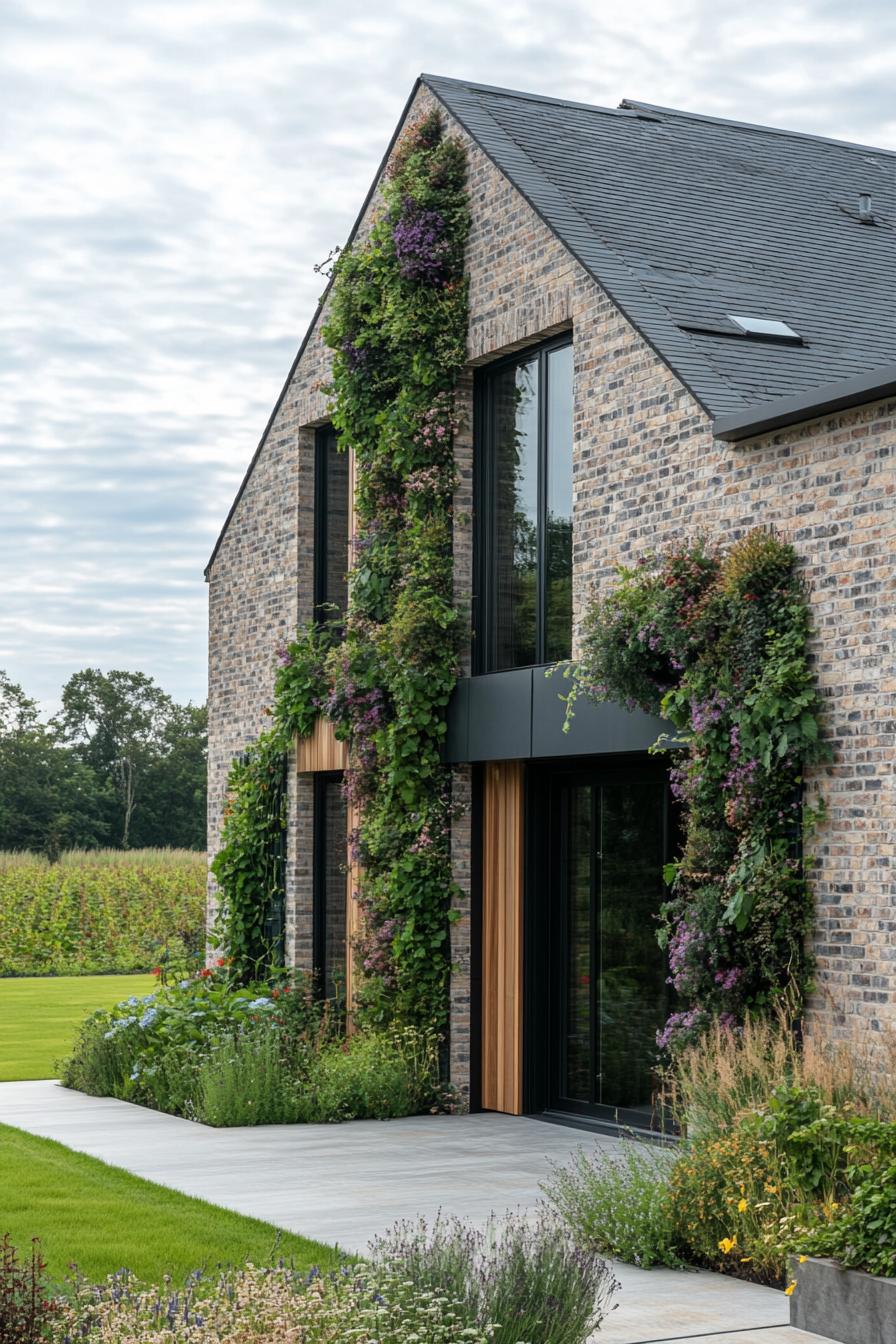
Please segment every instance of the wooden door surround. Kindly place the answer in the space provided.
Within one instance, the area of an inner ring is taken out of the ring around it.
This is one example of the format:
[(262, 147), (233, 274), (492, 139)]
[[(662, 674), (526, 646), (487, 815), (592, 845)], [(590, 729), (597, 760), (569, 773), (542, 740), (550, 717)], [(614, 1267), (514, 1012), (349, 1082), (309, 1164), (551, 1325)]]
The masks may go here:
[(520, 761), (487, 763), (484, 770), (482, 881), (482, 1108), (512, 1114), (522, 1114), (522, 994), (523, 834), (524, 764)]

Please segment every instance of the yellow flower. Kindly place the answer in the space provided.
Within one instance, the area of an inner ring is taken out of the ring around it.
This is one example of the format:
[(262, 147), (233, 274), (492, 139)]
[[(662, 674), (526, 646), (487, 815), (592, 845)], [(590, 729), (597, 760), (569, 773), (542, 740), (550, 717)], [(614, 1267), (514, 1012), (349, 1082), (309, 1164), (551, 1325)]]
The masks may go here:
[(791, 1296), (797, 1285), (796, 1280), (792, 1280), (784, 1290), (786, 1296)]
[(727, 1255), (737, 1246), (737, 1238), (736, 1235), (731, 1238), (723, 1238), (718, 1244), (720, 1250)]
[(800, 1255), (797, 1262), (801, 1264), (806, 1262), (808, 1258), (806, 1255)]
[(748, 1203), (746, 1198), (741, 1198), (738, 1204), (738, 1212), (742, 1213), (745, 1212), (748, 1207)]

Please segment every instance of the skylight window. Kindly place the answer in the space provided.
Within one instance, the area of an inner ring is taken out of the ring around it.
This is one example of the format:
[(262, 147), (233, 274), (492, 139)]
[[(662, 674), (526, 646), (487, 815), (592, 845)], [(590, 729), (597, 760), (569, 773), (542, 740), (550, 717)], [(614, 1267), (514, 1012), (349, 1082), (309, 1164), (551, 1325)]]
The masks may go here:
[(745, 335), (767, 340), (771, 340), (802, 344), (802, 337), (783, 321), (728, 313), (728, 317), (740, 330)]

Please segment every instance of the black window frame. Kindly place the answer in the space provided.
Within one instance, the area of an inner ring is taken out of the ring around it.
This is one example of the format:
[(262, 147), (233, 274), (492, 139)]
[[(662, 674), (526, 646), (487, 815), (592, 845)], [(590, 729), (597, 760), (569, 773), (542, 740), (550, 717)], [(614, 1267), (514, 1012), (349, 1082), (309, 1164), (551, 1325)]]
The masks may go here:
[[(312, 594), (314, 621), (319, 625), (324, 625), (331, 621), (343, 621), (346, 613), (333, 610), (332, 598), (329, 592), (329, 559), (330, 531), (329, 527), (330, 451), (338, 443), (334, 427), (328, 424), (315, 430), (314, 482), (313, 576), (312, 581)], [(345, 569), (349, 567), (348, 536), (346, 540)], [(347, 509), (350, 516), (351, 501), (347, 498)], [(350, 494), (351, 484), (349, 479), (348, 490)]]
[[(338, 771), (318, 771), (313, 775), (312, 854), (312, 963), (315, 979), (315, 993), (318, 998), (326, 997), (328, 967), (327, 962), (328, 854), (329, 840), (327, 818), (327, 786), (342, 785), (343, 775)], [(344, 996), (349, 948), (348, 918), (346, 909), (345, 954), (336, 979), (342, 986), (342, 998)], [(347, 848), (347, 834), (340, 837)], [(347, 883), (344, 882), (346, 904), (347, 906)]]
[[(474, 499), (473, 560), (474, 590), (472, 605), (473, 631), (472, 670), (474, 675), (550, 665), (544, 655), (546, 646), (546, 612), (548, 398), (547, 394), (549, 355), (556, 350), (573, 346), (573, 331), (569, 329), (548, 340), (523, 347), (477, 368), (474, 374)], [(535, 662), (506, 668), (496, 667), (497, 624), (494, 617), (496, 603), (495, 562), (495, 412), (491, 388), (494, 375), (527, 361), (538, 356), (538, 400), (537, 488), (538, 494)]]

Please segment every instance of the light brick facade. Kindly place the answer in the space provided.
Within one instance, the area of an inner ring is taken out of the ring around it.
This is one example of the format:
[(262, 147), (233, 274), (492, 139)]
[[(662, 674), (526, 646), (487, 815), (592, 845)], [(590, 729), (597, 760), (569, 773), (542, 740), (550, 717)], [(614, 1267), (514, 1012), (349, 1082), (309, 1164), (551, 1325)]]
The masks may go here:
[[(453, 127), (467, 144), (473, 222), (468, 249), (471, 366), (569, 327), (574, 341), (574, 612), (576, 626), (594, 589), (611, 581), (615, 566), (648, 548), (697, 531), (729, 540), (758, 524), (773, 525), (793, 542), (804, 565), (816, 628), (815, 658), (835, 760), (811, 775), (809, 793), (823, 795), (829, 812), (817, 839), (813, 864), (819, 975), (809, 1023), (829, 1036), (896, 1029), (896, 809), (893, 628), (896, 621), (896, 522), (894, 518), (896, 402), (872, 404), (735, 446), (713, 439), (710, 417), (463, 129)], [(228, 763), (263, 727), (272, 692), (275, 643), (311, 614), (313, 525), (313, 427), (326, 421), (326, 355), (317, 324), (309, 335), (209, 570), (209, 851), (217, 848)], [(453, 859), (461, 919), (452, 926), (451, 1071), (456, 1085), (468, 1086), (470, 1052), (470, 771), (456, 770)], [(303, 967), (311, 963), (311, 777), (291, 775), (288, 902), (290, 960)], [(465, 425), (456, 445), (460, 477), (455, 520), (455, 595), (468, 605), (472, 589), (472, 376), (458, 389)], [(435, 100), (423, 87), (409, 113), (413, 119)]]

